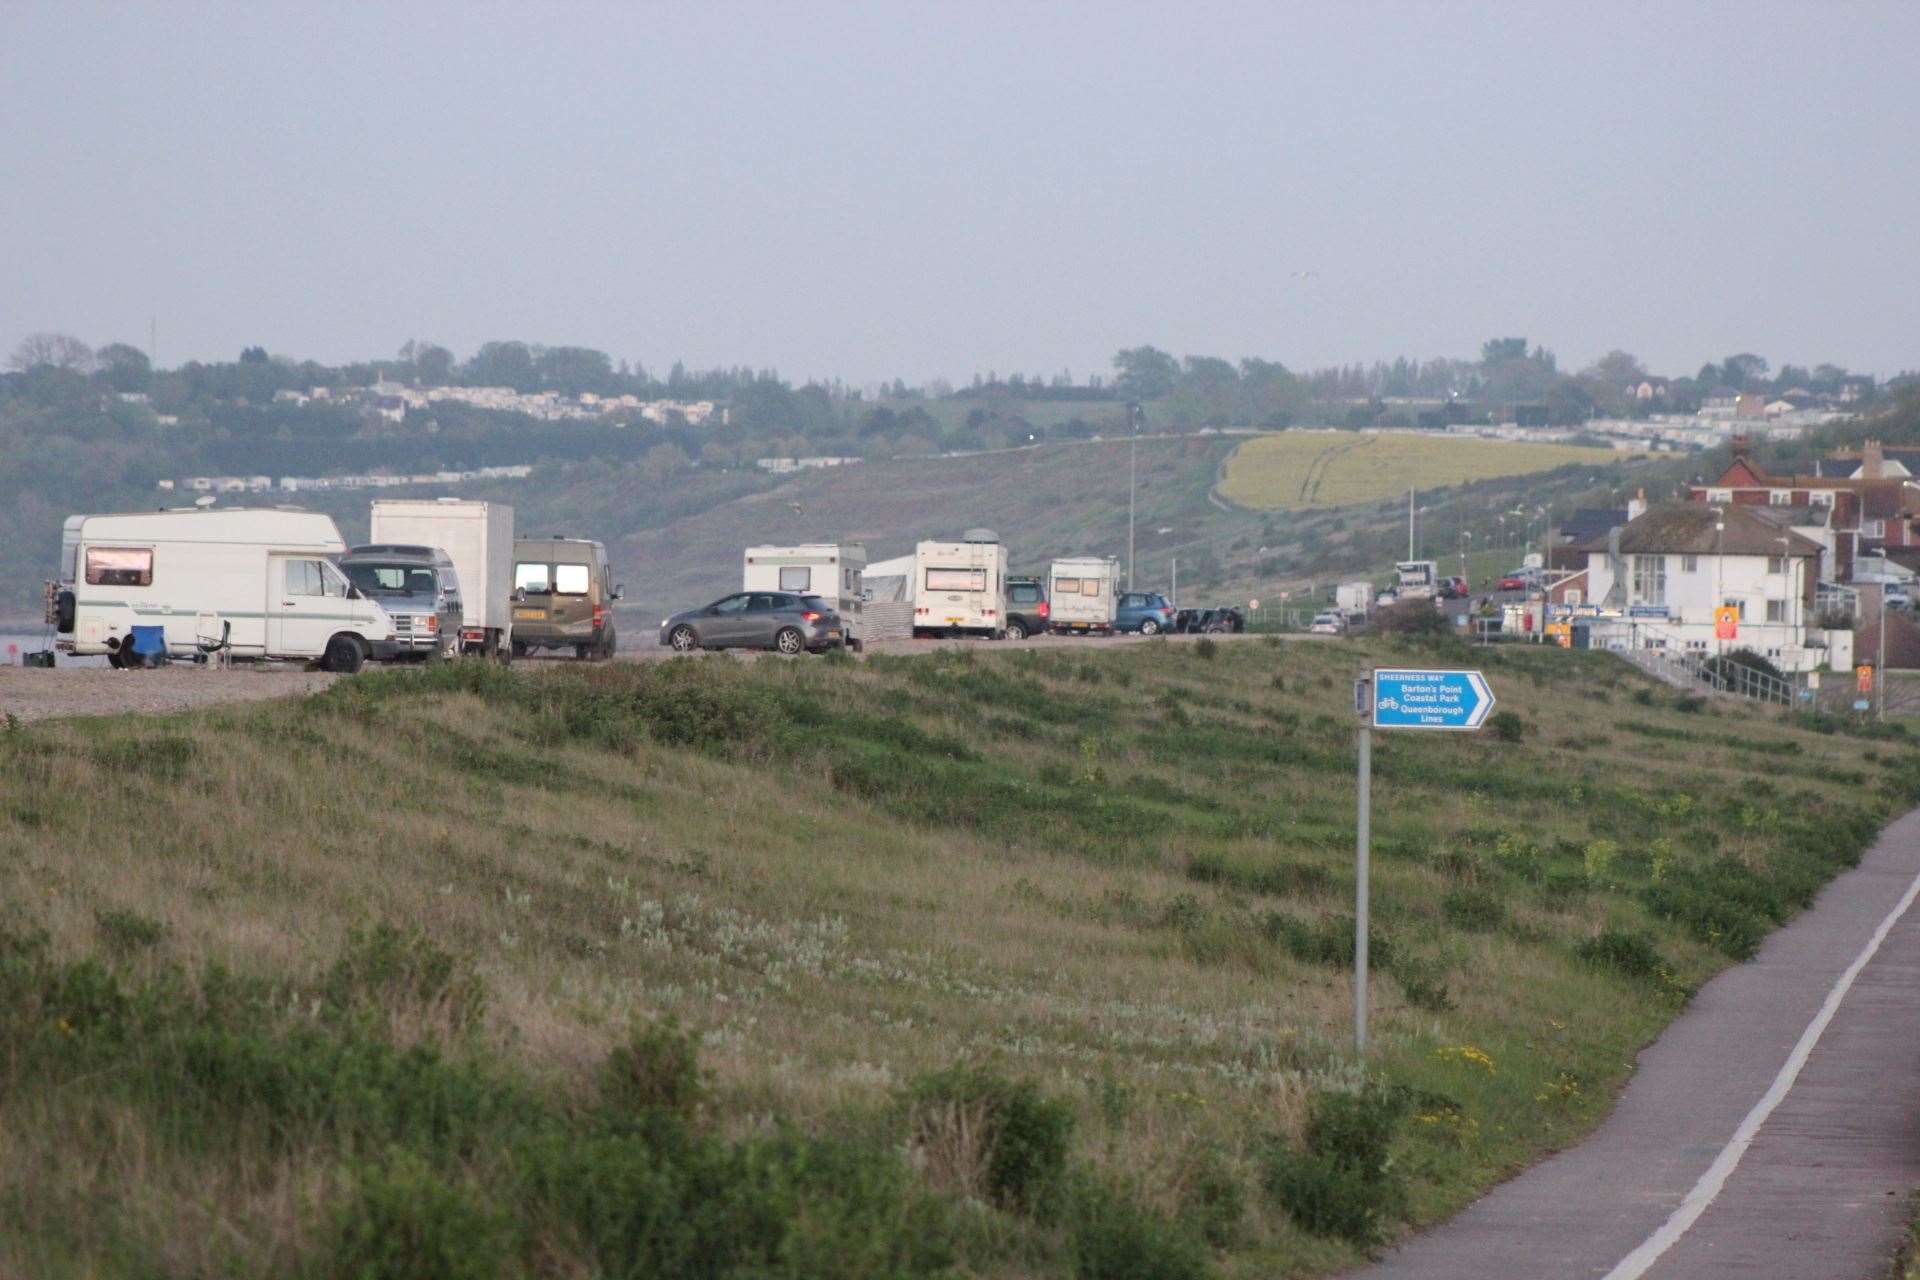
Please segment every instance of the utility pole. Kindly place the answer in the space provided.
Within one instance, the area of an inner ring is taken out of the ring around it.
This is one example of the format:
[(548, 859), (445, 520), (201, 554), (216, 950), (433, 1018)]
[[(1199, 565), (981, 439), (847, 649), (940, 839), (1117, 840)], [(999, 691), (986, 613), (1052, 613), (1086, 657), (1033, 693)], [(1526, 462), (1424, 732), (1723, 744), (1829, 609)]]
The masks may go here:
[(1177, 587), (1177, 556), (1171, 558), (1171, 603), (1176, 610), (1178, 608)]
[(1137, 402), (1129, 405), (1130, 428), (1129, 441), (1129, 499), (1127, 589), (1130, 593), (1134, 589), (1136, 496), (1137, 486), (1137, 442), (1140, 426), (1144, 415), (1141, 407)]
[(1415, 559), (1415, 535), (1414, 531), (1415, 515), (1415, 488), (1410, 485), (1408, 500), (1408, 551), (1407, 558), (1409, 562)]
[(1367, 1002), (1368, 992), (1371, 786), (1371, 724), (1373, 683), (1370, 677), (1355, 681), (1355, 707), (1358, 718), (1357, 735), (1358, 757), (1357, 792), (1354, 1003), (1355, 1053), (1364, 1058), (1367, 1046)]
[(1877, 653), (1874, 674), (1875, 720), (1879, 721), (1884, 719), (1885, 667), (1886, 616), (1886, 585), (1883, 581), (1879, 586), (1879, 595), (1877, 637)]

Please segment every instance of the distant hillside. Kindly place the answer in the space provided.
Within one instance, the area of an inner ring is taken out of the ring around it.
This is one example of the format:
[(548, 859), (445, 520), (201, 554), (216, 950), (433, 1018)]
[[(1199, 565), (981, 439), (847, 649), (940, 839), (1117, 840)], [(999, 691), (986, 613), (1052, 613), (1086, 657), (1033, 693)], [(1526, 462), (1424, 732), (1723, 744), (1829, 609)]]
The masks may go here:
[[(643, 528), (618, 539), (619, 569), (639, 607), (686, 607), (738, 586), (741, 549), (750, 544), (835, 540), (862, 541), (873, 559), (906, 553), (921, 538), (956, 537), (966, 528), (991, 527), (1008, 543), (1016, 570), (1040, 571), (1053, 556), (1096, 553), (1125, 557), (1127, 536), (1128, 446), (1122, 442), (1090, 442), (960, 457), (873, 462), (810, 473), (662, 526)], [(1217, 507), (1207, 498), (1219, 467), (1236, 442), (1218, 437), (1152, 438), (1140, 443), (1137, 537), (1140, 576), (1149, 583), (1163, 584), (1172, 555), (1239, 542), (1255, 547), (1266, 523), (1261, 516)]]

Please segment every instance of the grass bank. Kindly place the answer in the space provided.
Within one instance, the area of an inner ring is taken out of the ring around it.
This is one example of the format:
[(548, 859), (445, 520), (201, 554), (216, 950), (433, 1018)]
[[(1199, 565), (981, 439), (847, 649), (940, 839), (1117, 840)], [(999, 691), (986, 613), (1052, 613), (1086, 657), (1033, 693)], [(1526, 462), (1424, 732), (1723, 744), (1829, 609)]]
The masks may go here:
[(1700, 982), (1749, 952), (1913, 799), (1920, 755), (1901, 735), (1871, 741), (1675, 697), (1598, 653), (1476, 651), (1508, 714), (1482, 735), (1387, 735), (1376, 744), (1375, 1053), (1362, 1064), (1348, 1050), (1353, 755), (1349, 681), (1360, 664), (1407, 651), (1255, 641), (1066, 652), (959, 651), (861, 663), (698, 660), (519, 673), (478, 666), (365, 675), (303, 700), (172, 716), (44, 723), (0, 736), (0, 1272), (34, 1275), (560, 1276), (1311, 1275), (1336, 1269), (1591, 1128), (1650, 1039)]

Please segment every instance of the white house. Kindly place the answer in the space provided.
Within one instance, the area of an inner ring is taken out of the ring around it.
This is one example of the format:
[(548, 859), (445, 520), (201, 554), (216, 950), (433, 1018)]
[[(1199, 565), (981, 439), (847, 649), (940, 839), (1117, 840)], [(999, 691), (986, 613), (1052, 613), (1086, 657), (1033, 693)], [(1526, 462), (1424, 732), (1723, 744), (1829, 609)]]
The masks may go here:
[[(1588, 557), (1588, 598), (1610, 620), (1602, 629), (1607, 646), (1683, 650), (1702, 655), (1748, 648), (1768, 658), (1785, 671), (1809, 671), (1829, 666), (1828, 637), (1816, 624), (1815, 594), (1825, 548), (1792, 528), (1789, 514), (1757, 506), (1688, 502), (1653, 508), (1612, 532), (1581, 544)], [(1715, 613), (1723, 608), (1735, 610), (1733, 637), (1717, 634)]]

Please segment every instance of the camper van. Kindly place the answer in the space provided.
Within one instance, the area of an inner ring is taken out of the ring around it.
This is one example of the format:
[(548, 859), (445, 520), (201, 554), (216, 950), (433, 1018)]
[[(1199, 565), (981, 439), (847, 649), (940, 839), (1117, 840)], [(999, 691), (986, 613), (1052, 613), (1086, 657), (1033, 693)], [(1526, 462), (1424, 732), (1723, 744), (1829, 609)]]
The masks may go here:
[(1396, 563), (1397, 599), (1436, 597), (1440, 580), (1436, 563), (1431, 561), (1411, 561)]
[(1051, 629), (1056, 632), (1100, 633), (1112, 631), (1116, 615), (1119, 562), (1115, 558), (1077, 557), (1054, 560), (1051, 567)]
[(75, 655), (106, 655), (111, 666), (132, 665), (136, 654), (181, 657), (218, 653), (237, 659), (319, 660), (328, 671), (353, 672), (368, 658), (391, 659), (399, 653), (393, 621), (382, 606), (352, 585), (333, 560), (347, 549), (330, 516), (293, 509), (190, 509), (70, 517), (63, 531), (63, 580), (49, 591), (57, 649)]
[(549, 538), (519, 538), (514, 542), (512, 655), (519, 658), (539, 649), (572, 649), (577, 659), (593, 661), (612, 659), (617, 643), (612, 604), (624, 595), (624, 588), (613, 581), (604, 543), (555, 535)]
[(912, 590), (914, 602), (913, 637), (972, 634), (997, 639), (1005, 637), (1007, 551), (992, 530), (968, 530), (958, 542), (924, 541), (916, 546)]
[(866, 551), (861, 544), (804, 544), (789, 546), (757, 546), (744, 549), (742, 590), (783, 592), (820, 597), (835, 608), (851, 637), (857, 642), (860, 637)]
[(426, 500), (374, 500), (371, 505), (371, 541), (380, 544), (413, 544), (441, 548), (452, 561), (458, 583), (460, 611), (459, 652), (505, 659), (509, 655), (513, 624), (513, 588), (514, 510), (509, 504), (449, 498)]

